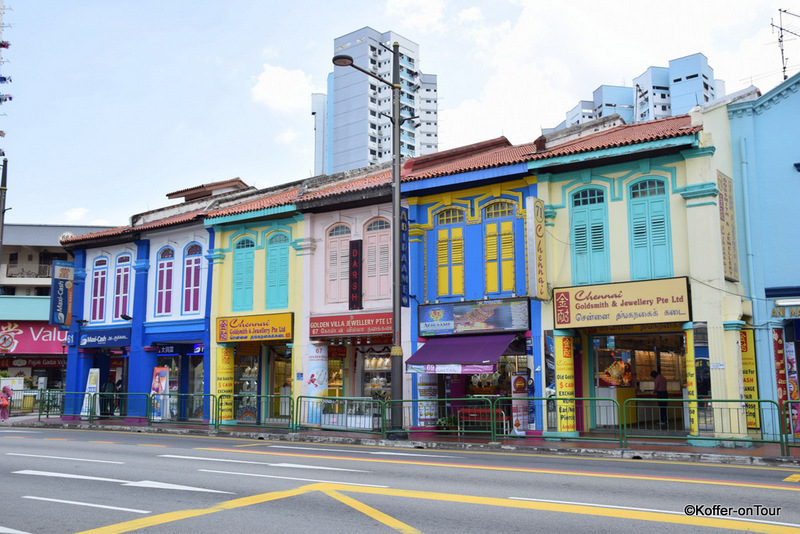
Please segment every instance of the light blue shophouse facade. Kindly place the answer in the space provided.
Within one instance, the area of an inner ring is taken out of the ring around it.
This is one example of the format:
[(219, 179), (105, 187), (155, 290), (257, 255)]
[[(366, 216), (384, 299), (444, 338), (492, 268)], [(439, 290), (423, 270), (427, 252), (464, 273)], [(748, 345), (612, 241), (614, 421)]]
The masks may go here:
[[(786, 362), (776, 358), (773, 339), (782, 334), (785, 346), (790, 351), (798, 336), (800, 321), (800, 249), (797, 245), (798, 240), (797, 213), (800, 200), (800, 74), (796, 74), (755, 100), (728, 104), (736, 204), (739, 224), (737, 229), (743, 282), (752, 301), (752, 325), (754, 330), (759, 398), (780, 400), (787, 370)], [(764, 421), (765, 429), (769, 431), (768, 425), (775, 425), (775, 421)]]

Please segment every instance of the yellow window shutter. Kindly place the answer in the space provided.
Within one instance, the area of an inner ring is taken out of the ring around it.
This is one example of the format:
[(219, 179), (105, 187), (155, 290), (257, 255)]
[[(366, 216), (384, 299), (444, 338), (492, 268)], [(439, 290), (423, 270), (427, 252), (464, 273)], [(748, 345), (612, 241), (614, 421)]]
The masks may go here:
[(452, 288), (452, 295), (464, 295), (464, 268), (462, 264), (457, 266), (453, 266), (452, 271), (453, 275)]
[(448, 265), (449, 263), (448, 245), (449, 243), (447, 230), (439, 230), (438, 234), (437, 247), (437, 266), (441, 266)]
[(437, 291), (439, 296), (448, 295), (449, 293), (449, 266), (440, 267), (437, 270)]

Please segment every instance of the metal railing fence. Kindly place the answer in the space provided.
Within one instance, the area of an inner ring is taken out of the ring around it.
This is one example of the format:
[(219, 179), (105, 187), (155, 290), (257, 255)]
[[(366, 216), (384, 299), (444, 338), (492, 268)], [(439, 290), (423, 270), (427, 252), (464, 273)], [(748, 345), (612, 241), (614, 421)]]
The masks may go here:
[(333, 397), (299, 396), (295, 405), (294, 419), (292, 425), (293, 429), (315, 428), (348, 432), (374, 433), (384, 436), (388, 417), (384, 401), (367, 397)]
[(236, 394), (222, 394), (217, 398), (214, 422), (216, 429), (228, 425), (234, 425), (238, 427), (291, 429), (293, 408), (294, 402), (291, 396), (271, 395)]
[(745, 402), (741, 399), (670, 399), (633, 398), (625, 400), (622, 407), (623, 425), (623, 446), (627, 447), (627, 441), (632, 438), (651, 438), (655, 435), (662, 439), (699, 442), (708, 441), (730, 446), (753, 443), (775, 443), (780, 446), (782, 455), (786, 455), (786, 437), (782, 428), (777, 432), (769, 433), (760, 428), (750, 428), (755, 423), (748, 424), (747, 405), (755, 406), (762, 422), (768, 415), (782, 421), (782, 409), (775, 401), (764, 399), (749, 399)]
[[(733, 447), (759, 443), (774, 443), (780, 446), (781, 455), (789, 455), (789, 448), (800, 447), (800, 400), (785, 401), (782, 405), (767, 399), (674, 399), (632, 398), (621, 403), (609, 398), (523, 397), (382, 400), (365, 397), (318, 397), (314, 396), (244, 395), (113, 393), (90, 393), (59, 390), (16, 390), (11, 405), (12, 413), (38, 412), (38, 418), (64, 417), (93, 422), (98, 419), (123, 418), (126, 423), (207, 425), (216, 429), (226, 425), (241, 427), (287, 429), (291, 431), (314, 429), (375, 434), (384, 437), (397, 430), (391, 422), (393, 411), (402, 415), (398, 427), (412, 439), (423, 436), (450, 435), (465, 437), (485, 435), (489, 440), (523, 438), (540, 435), (548, 439), (613, 441), (626, 448), (630, 439), (657, 439), (667, 442), (705, 442)], [(775, 431), (767, 431), (761, 423), (766, 420), (780, 421)]]

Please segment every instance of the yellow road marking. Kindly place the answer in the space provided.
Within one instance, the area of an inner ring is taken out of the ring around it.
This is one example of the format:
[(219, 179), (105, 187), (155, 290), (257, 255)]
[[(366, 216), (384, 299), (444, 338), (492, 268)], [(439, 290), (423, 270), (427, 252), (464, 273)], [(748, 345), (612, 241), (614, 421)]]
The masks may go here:
[(673, 477), (666, 477), (647, 475), (635, 475), (550, 469), (523, 467), (508, 467), (485, 465), (474, 465), (453, 463), (371, 458), (357, 458), (341, 456), (265, 451), (258, 451), (235, 449), (213, 448), (199, 448), (199, 450), (222, 452), (237, 452), (243, 454), (251, 454), (273, 456), (283, 456), (347, 461), (386, 464), (411, 465), (430, 467), (440, 467), (523, 473), (560, 475), (630, 480), (637, 480), (671, 482), (766, 489), (774, 489), (792, 491), (800, 491), (800, 487), (796, 487), (771, 484), (760, 484), (708, 479), (700, 479)]
[(800, 482), (800, 474), (795, 474), (787, 477), (783, 479), (783, 481), (788, 482)]
[(380, 511), (343, 494), (338, 491), (332, 490), (322, 490), (324, 493), (362, 513), (382, 523), (395, 530), (404, 534), (422, 534), (420, 531)]
[(84, 531), (77, 534), (120, 534), (181, 520), (300, 495), (316, 491), (322, 492), (402, 533), (414, 533), (418, 531), (400, 521), (342, 494), (351, 493), (410, 498), (462, 504), (488, 506), (573, 514), (620, 519), (626, 519), (726, 529), (773, 533), (797, 532), (796, 528), (789, 526), (720, 518), (687, 516), (668, 512), (643, 511), (574, 504), (563, 504), (548, 502), (519, 501), (493, 497), (483, 497), (399, 489), (359, 487), (342, 484), (326, 483), (316, 483), (289, 490), (263, 494), (226, 501), (205, 509), (188, 510), (172, 512)]

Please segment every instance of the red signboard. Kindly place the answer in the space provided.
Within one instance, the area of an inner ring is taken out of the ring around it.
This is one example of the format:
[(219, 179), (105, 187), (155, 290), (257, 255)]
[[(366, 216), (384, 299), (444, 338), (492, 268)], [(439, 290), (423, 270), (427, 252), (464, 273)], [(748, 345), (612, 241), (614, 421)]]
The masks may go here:
[(362, 240), (351, 240), (349, 246), (349, 310), (358, 310), (363, 309), (362, 300)]
[(21, 357), (11, 358), (6, 358), (0, 357), (0, 368), (6, 369), (10, 367), (22, 367), (41, 368), (64, 367), (66, 366), (67, 357), (56, 356), (58, 357), (38, 358)]
[(344, 336), (361, 336), (386, 333), (392, 333), (392, 312), (383, 313), (369, 313), (329, 316), (318, 316), (309, 318), (309, 328), (310, 336), (315, 337)]
[(56, 326), (49, 325), (47, 321), (0, 321), (0, 357), (5, 356), (31, 354), (35, 355), (48, 354), (56, 354), (61, 355), (63, 351), (62, 343), (66, 342), (67, 331), (61, 330)]
[(773, 342), (773, 348), (775, 365), (777, 392), (777, 401), (782, 407), (788, 398), (787, 385), (785, 367), (784, 340), (782, 329), (776, 328), (772, 330)]

